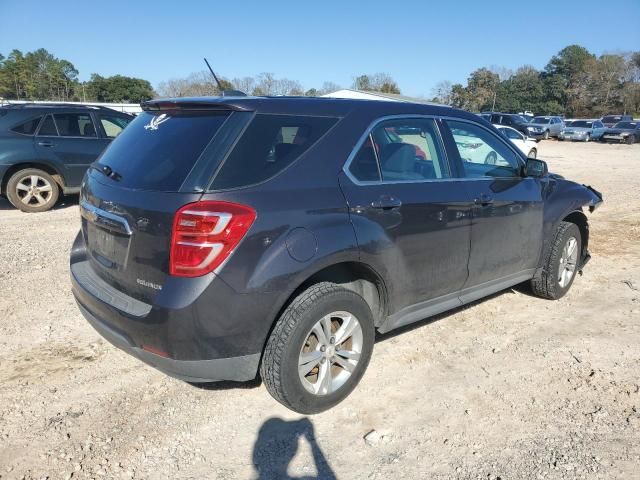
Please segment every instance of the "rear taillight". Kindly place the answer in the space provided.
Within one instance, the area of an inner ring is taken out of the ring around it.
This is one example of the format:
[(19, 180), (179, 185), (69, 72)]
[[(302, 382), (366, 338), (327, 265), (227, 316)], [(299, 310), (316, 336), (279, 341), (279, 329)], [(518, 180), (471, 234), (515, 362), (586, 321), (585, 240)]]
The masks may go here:
[(231, 253), (248, 231), (256, 217), (256, 212), (250, 207), (238, 204), (218, 201), (203, 201), (185, 205), (177, 211), (174, 219), (171, 243), (170, 260), (170, 275), (193, 277), (204, 275), (216, 269)]

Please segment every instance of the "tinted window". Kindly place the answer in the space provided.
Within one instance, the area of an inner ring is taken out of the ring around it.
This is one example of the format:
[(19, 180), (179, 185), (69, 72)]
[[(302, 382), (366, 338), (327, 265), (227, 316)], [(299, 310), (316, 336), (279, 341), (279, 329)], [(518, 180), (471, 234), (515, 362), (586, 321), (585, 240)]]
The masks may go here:
[(371, 135), (377, 152), (383, 181), (420, 181), (445, 178), (449, 177), (448, 169), (444, 161), (444, 156), (436, 134), (434, 121), (430, 119), (399, 119), (384, 122), (375, 127)]
[(507, 138), (515, 140), (522, 140), (522, 136), (516, 131), (508, 128), (501, 129), (501, 132), (504, 133)]
[(225, 114), (179, 113), (173, 114), (143, 112), (115, 139), (101, 157), (98, 163), (107, 165), (121, 177), (117, 184), (128, 188), (167, 191), (177, 191), (205, 148), (227, 117)]
[(114, 138), (118, 136), (126, 126), (130, 123), (131, 119), (123, 117), (117, 116), (112, 116), (100, 114), (99, 113), (98, 117), (107, 137)]
[(36, 117), (20, 124), (10, 129), (14, 132), (26, 135), (33, 135), (35, 132), (42, 117)]
[(226, 160), (213, 182), (212, 189), (227, 189), (259, 183), (272, 177), (294, 162), (298, 158), (335, 124), (337, 118), (279, 115), (258, 114), (251, 123)]
[(617, 128), (624, 129), (633, 129), (637, 128), (638, 123), (634, 122), (623, 121), (618, 123), (613, 127)]
[(63, 114), (54, 114), (54, 117), (60, 136), (83, 137), (96, 137), (96, 132), (92, 121), (90, 115), (86, 114), (67, 113)]
[(593, 124), (594, 123), (590, 121), (586, 121), (578, 120), (579, 121), (568, 122), (567, 121), (566, 126), (570, 126), (578, 128), (591, 128)]
[(38, 132), (38, 136), (57, 136), (58, 134), (55, 124), (51, 115), (47, 115)]
[(380, 174), (377, 161), (376, 153), (370, 135), (369, 135), (353, 159), (349, 167), (350, 172), (358, 181), (380, 181)]
[(465, 176), (470, 178), (483, 177), (515, 177), (520, 176), (520, 163), (516, 154), (500, 139), (488, 131), (476, 125), (464, 122), (447, 121), (452, 133), (465, 170)]
[(620, 116), (604, 116), (601, 120), (605, 123), (614, 123), (620, 121), (622, 117)]
[(550, 119), (549, 118), (541, 117), (536, 117), (531, 120), (531, 123), (546, 124), (550, 123)]

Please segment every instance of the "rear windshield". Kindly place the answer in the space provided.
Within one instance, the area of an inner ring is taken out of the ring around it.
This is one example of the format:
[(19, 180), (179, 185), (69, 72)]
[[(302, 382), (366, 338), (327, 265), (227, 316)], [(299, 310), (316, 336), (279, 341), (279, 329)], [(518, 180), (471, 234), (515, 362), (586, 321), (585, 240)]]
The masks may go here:
[(112, 143), (99, 160), (98, 164), (107, 165), (119, 175), (118, 185), (129, 188), (144, 190), (177, 191), (214, 135), (229, 115), (220, 113), (182, 112), (176, 113), (142, 112), (122, 132)]
[(620, 116), (606, 116), (602, 118), (602, 121), (606, 123), (614, 123), (619, 121), (623, 118)]
[(271, 178), (296, 160), (335, 124), (337, 118), (323, 117), (259, 114), (254, 119), (224, 163), (214, 180), (212, 189), (217, 190), (234, 188), (256, 184)]
[(549, 123), (551, 119), (550, 118), (540, 117), (536, 117), (531, 120), (531, 123), (543, 124), (547, 124)]

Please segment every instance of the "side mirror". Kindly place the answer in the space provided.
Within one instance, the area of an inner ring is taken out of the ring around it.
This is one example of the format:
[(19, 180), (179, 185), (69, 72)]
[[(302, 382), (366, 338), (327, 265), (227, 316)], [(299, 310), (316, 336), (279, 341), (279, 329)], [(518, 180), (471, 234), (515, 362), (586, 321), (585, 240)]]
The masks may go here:
[(543, 177), (548, 174), (548, 168), (547, 163), (541, 160), (532, 158), (528, 158), (526, 164), (525, 168), (525, 172), (526, 176), (531, 177), (537, 177), (535, 178)]

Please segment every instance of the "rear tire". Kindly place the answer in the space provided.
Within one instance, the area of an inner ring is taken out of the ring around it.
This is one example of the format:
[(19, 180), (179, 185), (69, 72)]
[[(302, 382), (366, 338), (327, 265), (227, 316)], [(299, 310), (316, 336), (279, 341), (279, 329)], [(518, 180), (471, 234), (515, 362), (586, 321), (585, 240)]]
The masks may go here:
[(58, 185), (51, 175), (39, 169), (28, 168), (14, 173), (10, 178), (7, 184), (7, 197), (12, 204), (21, 211), (29, 213), (42, 212), (51, 209), (57, 202), (59, 195), (59, 189)]
[(570, 288), (575, 278), (581, 258), (582, 242), (580, 230), (576, 224), (562, 221), (555, 232), (554, 238), (544, 263), (542, 272), (531, 280), (531, 288), (534, 294), (543, 298), (555, 300), (564, 296)]
[[(368, 305), (362, 297), (356, 293), (329, 282), (323, 282), (312, 286), (296, 297), (279, 318), (266, 344), (260, 369), (260, 374), (267, 389), (274, 398), (288, 408), (302, 414), (313, 414), (329, 409), (345, 399), (355, 387), (363, 375), (372, 354), (375, 336), (373, 316)], [(353, 333), (347, 334), (348, 329), (353, 327)]]

